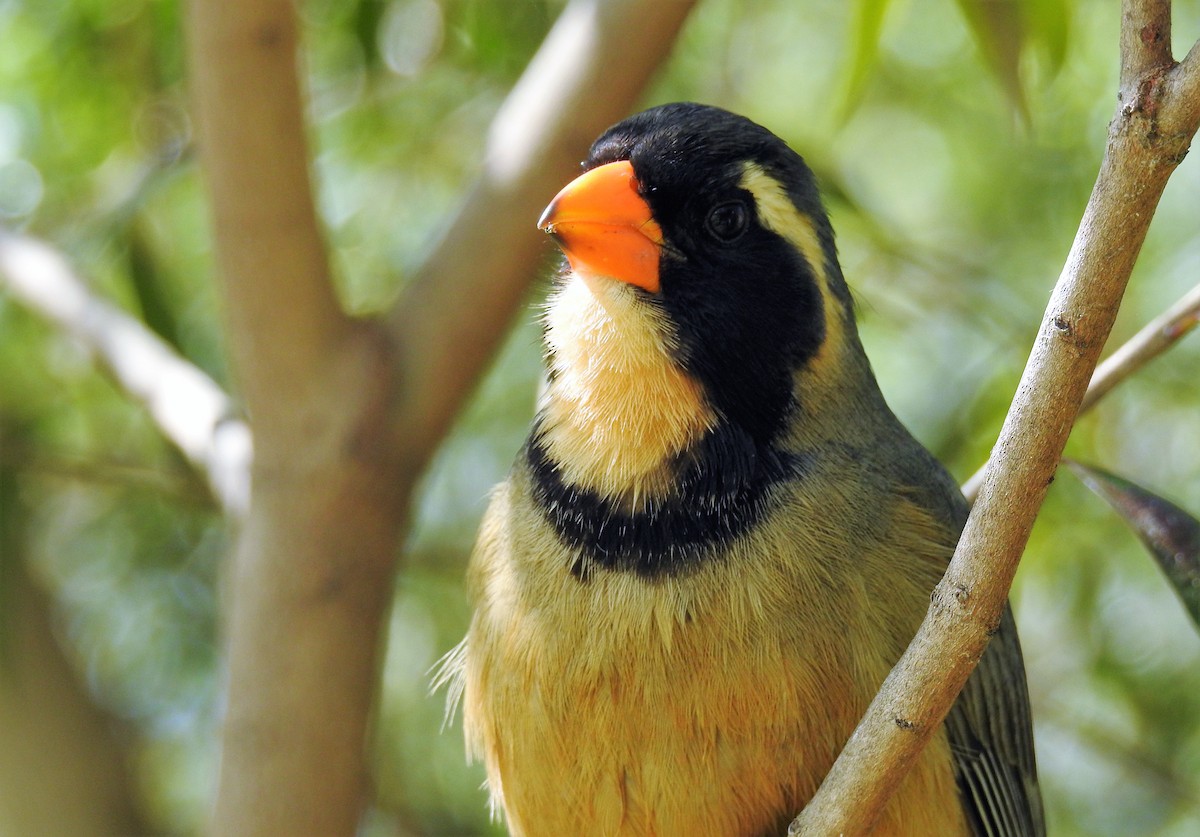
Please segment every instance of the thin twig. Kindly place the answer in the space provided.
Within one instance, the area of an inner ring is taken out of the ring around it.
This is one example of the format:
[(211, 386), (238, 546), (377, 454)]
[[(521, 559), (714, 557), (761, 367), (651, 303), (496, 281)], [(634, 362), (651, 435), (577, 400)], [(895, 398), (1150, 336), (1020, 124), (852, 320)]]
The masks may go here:
[(1197, 285), (1182, 297), (1169, 309), (1152, 321), (1118, 349), (1097, 368), (1081, 406), (1081, 412), (1090, 408), (1119, 383), (1174, 344), (1200, 322), (1200, 285)]
[[(1200, 284), (1182, 296), (1176, 303), (1145, 326), (1097, 367), (1080, 408), (1079, 416), (1088, 411), (1105, 395), (1152, 360), (1165, 352), (1200, 322)], [(970, 503), (976, 499), (987, 468), (986, 462), (962, 486), (963, 493)]]
[(250, 432), (245, 423), (237, 417), (227, 394), (209, 377), (131, 315), (94, 295), (61, 254), (45, 243), (29, 236), (0, 231), (0, 287), (84, 346), (124, 392), (144, 407), (162, 433), (202, 475), (223, 511), (239, 519), (247, 508), (249, 493)]
[(1174, 65), (1166, 51), (1156, 46), (1149, 57), (1143, 45), (1169, 34), (1170, 2), (1127, 0), (1123, 3), (1121, 98), (1100, 171), (1073, 245), (1042, 322), (1037, 339), (999, 439), (981, 491), (947, 572), (932, 595), (930, 608), (914, 640), (887, 679), (816, 795), (790, 828), (790, 833), (810, 835), (857, 835), (869, 832), (898, 784), (942, 722), (999, 623), (1011, 583), (1037, 513), (1053, 475), (1167, 179), (1183, 157), (1197, 128), (1196, 69)]
[(50, 480), (59, 480), (130, 491), (143, 492), (201, 508), (213, 509), (213, 498), (207, 487), (198, 481), (192, 473), (178, 469), (174, 472), (151, 468), (136, 464), (89, 459), (14, 449), (11, 440), (6, 440), (4, 446), (0, 448), (0, 465), (20, 468), (28, 474)]

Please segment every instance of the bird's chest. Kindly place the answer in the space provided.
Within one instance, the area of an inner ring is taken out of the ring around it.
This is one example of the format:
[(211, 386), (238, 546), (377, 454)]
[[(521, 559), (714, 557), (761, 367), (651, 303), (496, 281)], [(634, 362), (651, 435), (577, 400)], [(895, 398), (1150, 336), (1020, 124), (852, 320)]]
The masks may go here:
[[(891, 537), (889, 550), (868, 549), (859, 533), (853, 543), (841, 535), (853, 529), (815, 525), (824, 509), (793, 495), (780, 503), (773, 518), (757, 524), (687, 571), (649, 578), (616, 569), (577, 575), (559, 536), (522, 493), (504, 491), (495, 497), (472, 563), (472, 589), (476, 610), (461, 662), (465, 727), (473, 752), (486, 762), (492, 795), (516, 835), (754, 835), (777, 832), (811, 797), (920, 620), (933, 581), (916, 579), (908, 545)], [(887, 808), (876, 835), (962, 834), (963, 822), (946, 738), (939, 733)]]
[[(842, 624), (833, 601), (821, 603), (830, 613), (802, 615), (793, 589), (790, 607), (783, 606), (786, 592), (728, 568), (707, 568), (688, 577), (645, 581), (630, 573), (601, 573), (584, 582), (567, 574), (550, 590), (544, 573), (533, 573), (527, 585), (514, 570), (504, 593), (480, 608), (470, 639), (466, 719), (483, 751), (515, 831), (529, 833), (664, 834), (758, 834), (788, 819), (816, 788), (875, 688), (859, 675), (874, 675), (868, 638)], [(851, 658), (867, 661), (857, 668), (842, 664)]]

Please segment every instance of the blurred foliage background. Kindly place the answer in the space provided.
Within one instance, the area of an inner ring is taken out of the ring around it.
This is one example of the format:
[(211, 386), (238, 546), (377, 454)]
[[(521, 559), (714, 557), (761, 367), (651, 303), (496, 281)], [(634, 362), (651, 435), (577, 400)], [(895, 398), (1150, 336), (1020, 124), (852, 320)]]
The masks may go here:
[[(1117, 83), (1118, 4), (1078, 0), (1021, 0), (1007, 24), (977, 20), (981, 3), (703, 0), (644, 103), (693, 98), (742, 112), (786, 138), (819, 172), (860, 309), (864, 338), (885, 392), (899, 415), (961, 480), (983, 461), (997, 432), (1099, 166)], [(0, 293), (0, 677), (20, 635), (9, 628), (27, 577), (50, 596), (52, 624), (86, 694), (119, 733), (129, 781), (153, 831), (191, 834), (202, 824), (215, 773), (220, 674), (217, 646), (218, 567), (231, 538), (197, 479), (143, 413), (93, 368), (85, 350)], [(43, 237), (67, 253), (94, 291), (140, 318), (228, 389), (205, 208), (194, 161), (178, 0), (0, 0), (0, 225)], [(1018, 577), (1014, 600), (1025, 646), (1051, 833), (1058, 835), (1200, 835), (1200, 638), (1135, 537), (1072, 477), (1064, 474), (1052, 490)], [(302, 7), (315, 175), (343, 300), (355, 313), (383, 310), (446, 222), (477, 169), (490, 118), (561, 9), (555, 0), (307, 0)], [(429, 692), (429, 669), (463, 634), (468, 611), (460, 579), (489, 487), (502, 478), (528, 426), (539, 370), (536, 289), (529, 308), (426, 479), (396, 594), (378, 724), (377, 801), (364, 833), (491, 834), (479, 766), (466, 766), (456, 722), (443, 732), (443, 697)], [(1192, 338), (1121, 387), (1078, 425), (1067, 454), (1139, 481), (1195, 512), (1200, 510), (1200, 341)], [(1175, 173), (1152, 229), (1113, 338), (1115, 346), (1200, 280), (1200, 161), (1190, 159)], [(1200, 35), (1200, 0), (1175, 2), (1176, 55)]]

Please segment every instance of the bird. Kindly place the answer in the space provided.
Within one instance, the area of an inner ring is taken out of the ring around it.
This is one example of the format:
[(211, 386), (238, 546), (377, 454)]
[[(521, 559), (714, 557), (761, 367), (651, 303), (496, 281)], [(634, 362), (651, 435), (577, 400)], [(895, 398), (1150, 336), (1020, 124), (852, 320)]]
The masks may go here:
[[(952, 477), (888, 409), (858, 335), (854, 302), (839, 265), (834, 236), (813, 172), (785, 142), (752, 120), (706, 104), (674, 103), (648, 109), (612, 126), (595, 141), (579, 175), (555, 196), (538, 222), (566, 254), (541, 315), (546, 376), (531, 429), (507, 477), (491, 494), (467, 571), (473, 614), (464, 640), (447, 655), (439, 679), (449, 685), (450, 712), (461, 703), (468, 754), (485, 764), (491, 803), (513, 835), (780, 835), (815, 792), (880, 685), (918, 628), (964, 524), (969, 509)], [(952, 711), (881, 814), (875, 835), (1043, 835), (1045, 823), (1034, 758), (1027, 686), (1015, 623), (1007, 606), (997, 631)]]

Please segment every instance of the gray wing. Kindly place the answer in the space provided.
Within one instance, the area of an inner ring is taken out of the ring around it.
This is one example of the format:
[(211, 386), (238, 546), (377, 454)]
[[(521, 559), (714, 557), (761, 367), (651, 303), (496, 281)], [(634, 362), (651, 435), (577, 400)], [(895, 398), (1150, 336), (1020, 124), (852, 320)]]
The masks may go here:
[(1032, 738), (1031, 718), (1023, 661), (1015, 624), (1010, 608), (1006, 603), (998, 633), (993, 637), (979, 663), (947, 717), (946, 727), (955, 763), (955, 771), (969, 822), (976, 837), (1045, 837), (1043, 806), (1037, 780)]
[[(992, 638), (979, 663), (947, 717), (945, 724), (954, 760), (955, 771), (969, 825), (975, 837), (1045, 837), (1043, 805), (1037, 781), (1032, 738), (1032, 728), (1024, 666), (1014, 619), (1006, 602), (998, 632)], [(916, 494), (936, 519), (952, 520), (960, 533), (970, 510), (956, 483), (932, 455), (897, 425), (902, 436), (892, 441), (892, 449), (908, 449), (908, 455), (900, 457), (896, 480), (916, 488)]]

